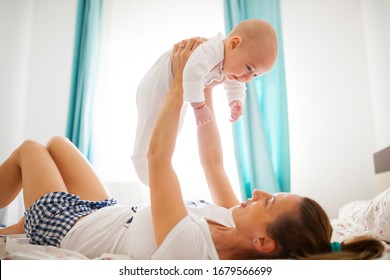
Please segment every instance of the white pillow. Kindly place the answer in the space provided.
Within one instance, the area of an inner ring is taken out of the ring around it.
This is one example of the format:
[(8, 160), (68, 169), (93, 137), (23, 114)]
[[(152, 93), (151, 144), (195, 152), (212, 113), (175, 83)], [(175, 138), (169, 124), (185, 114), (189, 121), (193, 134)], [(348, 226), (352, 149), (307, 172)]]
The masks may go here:
[(390, 189), (389, 189), (381, 193), (371, 200), (363, 201), (353, 201), (343, 206), (339, 211), (339, 220), (353, 225), (359, 228), (359, 232), (366, 234), (370, 234), (383, 241), (390, 242)]

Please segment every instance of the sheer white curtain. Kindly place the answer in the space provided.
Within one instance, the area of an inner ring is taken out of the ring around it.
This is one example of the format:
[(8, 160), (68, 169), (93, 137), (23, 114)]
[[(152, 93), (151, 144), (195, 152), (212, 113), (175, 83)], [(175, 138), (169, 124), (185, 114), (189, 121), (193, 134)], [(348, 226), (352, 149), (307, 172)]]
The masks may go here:
[[(94, 165), (106, 183), (125, 182), (137, 182), (138, 178), (135, 173), (130, 158), (133, 147), (137, 116), (135, 101), (135, 94), (138, 83), (149, 68), (161, 54), (182, 39), (197, 36), (210, 37), (215, 35), (219, 32), (224, 33), (223, 7), (223, 0), (200, 0), (194, 1), (172, 0), (165, 1), (155, 0), (134, 1), (122, 0), (105, 0), (103, 10), (103, 39), (98, 90), (98, 99), (95, 115), (95, 128)], [(179, 137), (174, 157), (174, 165), (179, 177), (185, 199), (210, 199), (200, 164), (198, 155), (195, 122), (192, 110), (188, 108), (185, 121)], [(232, 139), (231, 125), (229, 121), (229, 110), (223, 89), (217, 87), (214, 96), (218, 122), (223, 143), (225, 164), (232, 183), (236, 188), (237, 196), (240, 192), (237, 179)]]

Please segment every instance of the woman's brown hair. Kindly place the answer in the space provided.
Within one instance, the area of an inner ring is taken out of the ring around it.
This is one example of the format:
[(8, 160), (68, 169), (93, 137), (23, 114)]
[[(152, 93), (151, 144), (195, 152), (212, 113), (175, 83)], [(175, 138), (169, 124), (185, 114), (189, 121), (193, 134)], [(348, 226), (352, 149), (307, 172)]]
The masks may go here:
[(285, 214), (278, 218), (276, 222), (269, 226), (268, 231), (270, 236), (276, 241), (277, 247), (277, 253), (276, 258), (307, 259), (372, 259), (380, 257), (384, 250), (384, 246), (378, 239), (368, 236), (362, 236), (347, 240), (341, 243), (341, 251), (337, 252), (332, 252), (331, 246), (332, 228), (329, 218), (321, 206), (312, 199), (304, 197), (299, 207), (297, 215)]

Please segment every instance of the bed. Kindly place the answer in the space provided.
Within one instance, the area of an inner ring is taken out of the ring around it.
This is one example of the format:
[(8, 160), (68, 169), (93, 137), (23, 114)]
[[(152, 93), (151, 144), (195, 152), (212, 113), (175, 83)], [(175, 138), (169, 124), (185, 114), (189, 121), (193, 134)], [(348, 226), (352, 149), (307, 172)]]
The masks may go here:
[(332, 240), (341, 242), (352, 237), (366, 234), (374, 236), (382, 241), (386, 249), (381, 259), (386, 259), (390, 260), (390, 178), (390, 146), (375, 153), (373, 157), (375, 170), (376, 192), (379, 194), (371, 200), (352, 201), (343, 206), (339, 210), (338, 217), (332, 220), (333, 233)]
[[(376, 237), (382, 241), (385, 247), (385, 252), (380, 259), (390, 260), (390, 187), (371, 200), (357, 201), (350, 202), (340, 208), (338, 218), (330, 220), (334, 229), (333, 233), (332, 240), (341, 242), (354, 236), (365, 235), (371, 235)], [(32, 259), (38, 260), (57, 259), (64, 260), (68, 259), (79, 260), (86, 260), (88, 258), (75, 251), (68, 250), (49, 246), (40, 246), (28, 244), (28, 238), (24, 235), (9, 235), (0, 237), (0, 259), (21, 259), (25, 260)], [(104, 254), (94, 259), (107, 260), (123, 260), (130, 258), (123, 255), (108, 254)]]
[[(15, 235), (0, 236), (0, 259), (5, 260), (88, 260), (89, 258), (75, 251), (59, 248), (51, 246), (44, 246), (32, 245), (28, 243), (28, 239), (24, 234)], [(104, 254), (100, 256), (93, 259), (100, 260), (127, 260), (131, 258), (123, 255), (109, 254)]]
[[(385, 247), (385, 253), (378, 259), (390, 260), (390, 147), (385, 149), (374, 154), (375, 172), (376, 182), (378, 193), (375, 197), (369, 200), (356, 201), (352, 201), (344, 205), (339, 209), (339, 213), (337, 218), (331, 220), (333, 230), (332, 241), (343, 241), (355, 236), (364, 235), (372, 235), (382, 241)], [(24, 235), (10, 235), (8, 236), (0, 236), (0, 259), (21, 259), (26, 260), (33, 259), (37, 260), (60, 259), (84, 260), (88, 258), (75, 251), (67, 250), (50, 246), (40, 246), (28, 244), (28, 238)], [(107, 254), (103, 254), (95, 259), (106, 260), (125, 260), (130, 258), (123, 255)]]
[(331, 220), (331, 222), (333, 229), (332, 241), (336, 241), (341, 242), (355, 236), (366, 235), (371, 235), (382, 241), (382, 242), (385, 247), (385, 252), (380, 259), (385, 259), (390, 260), (390, 187), (388, 189), (379, 194), (374, 198), (370, 200), (354, 201), (348, 203), (341, 207), (337, 218)]

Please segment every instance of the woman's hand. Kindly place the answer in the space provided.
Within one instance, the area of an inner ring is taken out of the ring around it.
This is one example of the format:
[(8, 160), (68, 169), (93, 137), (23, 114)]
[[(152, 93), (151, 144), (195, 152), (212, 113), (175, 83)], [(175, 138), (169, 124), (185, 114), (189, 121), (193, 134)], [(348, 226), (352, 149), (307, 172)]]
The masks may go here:
[(182, 81), (183, 71), (186, 63), (191, 54), (199, 45), (207, 40), (207, 39), (199, 37), (195, 37), (190, 39), (184, 40), (174, 45), (173, 51), (172, 54), (172, 71), (174, 78), (181, 82)]

